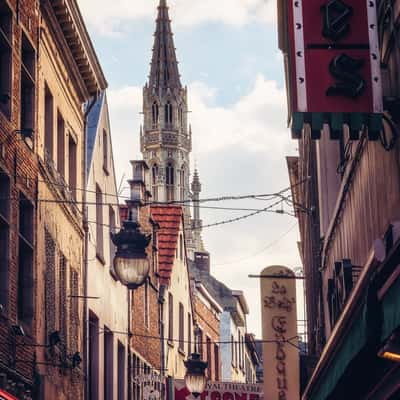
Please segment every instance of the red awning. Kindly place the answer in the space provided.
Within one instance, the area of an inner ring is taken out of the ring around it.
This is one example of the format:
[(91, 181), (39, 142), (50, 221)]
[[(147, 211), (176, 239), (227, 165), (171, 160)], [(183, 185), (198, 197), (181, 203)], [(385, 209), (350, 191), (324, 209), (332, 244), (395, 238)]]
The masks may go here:
[(0, 400), (18, 400), (17, 398), (6, 392), (2, 390), (0, 390)]

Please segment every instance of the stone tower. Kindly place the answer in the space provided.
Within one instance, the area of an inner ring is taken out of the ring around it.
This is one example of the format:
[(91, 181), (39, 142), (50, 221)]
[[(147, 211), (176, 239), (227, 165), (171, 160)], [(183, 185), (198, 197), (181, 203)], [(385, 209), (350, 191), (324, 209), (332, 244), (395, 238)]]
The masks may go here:
[(188, 125), (187, 87), (182, 87), (167, 4), (166, 0), (160, 0), (156, 25), (149, 80), (143, 90), (143, 112), (144, 116), (143, 129), (141, 129), (141, 152), (150, 169), (150, 183), (153, 202), (184, 202), (185, 208), (185, 220), (187, 247), (190, 258), (193, 258), (194, 246), (191, 228), (190, 205), (188, 201), (191, 197), (189, 179), (190, 171), (191, 129)]
[(202, 239), (202, 221), (200, 217), (200, 202), (199, 204), (201, 190), (202, 188), (197, 169), (195, 169), (192, 184), (191, 183), (193, 206), (193, 217), (191, 226), (193, 231), (193, 239), (194, 247), (196, 252), (205, 252), (204, 245)]

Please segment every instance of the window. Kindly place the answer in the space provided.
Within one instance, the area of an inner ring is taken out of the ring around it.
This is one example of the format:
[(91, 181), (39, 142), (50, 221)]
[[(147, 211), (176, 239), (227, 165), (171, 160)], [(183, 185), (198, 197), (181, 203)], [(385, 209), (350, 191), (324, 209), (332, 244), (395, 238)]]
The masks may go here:
[[(140, 376), (141, 374), (141, 363), (139, 358), (135, 353), (133, 356), (133, 374), (134, 378)], [(133, 379), (133, 384), (134, 388), (133, 389), (134, 395), (134, 399), (137, 400), (141, 400), (141, 386), (137, 379)]]
[(180, 234), (179, 241), (179, 252), (180, 260), (184, 260), (184, 243), (183, 236), (184, 235)]
[(212, 364), (211, 345), (211, 340), (208, 336), (206, 339), (206, 343), (207, 361), (208, 362), (207, 369), (207, 374), (209, 379), (211, 380), (212, 378)]
[(69, 324), (68, 322), (69, 330), (69, 346), (72, 351), (77, 351), (79, 348), (79, 329), (80, 325), (79, 310), (79, 306), (82, 304), (78, 297), (80, 293), (79, 292), (79, 274), (74, 268), (70, 268), (69, 273), (69, 277), (70, 291), (71, 297), (69, 303)]
[(203, 333), (201, 329), (199, 329), (198, 332), (198, 339), (197, 337), (198, 343), (198, 352), (200, 355), (202, 360), (203, 358), (204, 360), (203, 355), (204, 357), (203, 346)]
[[(63, 342), (63, 343), (67, 343), (67, 261), (64, 255), (60, 253), (59, 258), (59, 285), (58, 283), (59, 291), (59, 324), (59, 328), (60, 336)], [(71, 298), (71, 302), (75, 299)]]
[(172, 124), (173, 120), (173, 109), (172, 104), (168, 101), (165, 106), (165, 122), (167, 126)]
[(108, 140), (108, 138), (107, 132), (104, 128), (103, 133), (103, 169), (107, 175), (109, 174), (108, 170), (109, 160)]
[(104, 385), (104, 400), (113, 400), (113, 382), (114, 384), (113, 374), (114, 370), (113, 365), (113, 347), (114, 337), (112, 332), (104, 325), (104, 360), (103, 371), (104, 375), (103, 379)]
[(192, 342), (191, 344), (192, 338), (192, 320), (191, 315), (192, 314), (188, 313), (188, 355), (189, 357), (192, 352)]
[[(115, 212), (113, 206), (109, 205), (109, 224), (110, 234), (112, 233), (116, 233), (116, 223)], [(110, 271), (113, 271), (113, 262), (116, 250), (116, 248), (112, 241), (113, 240), (108, 240), (108, 241), (110, 248)]]
[(76, 200), (77, 198), (77, 144), (71, 134), (69, 134), (69, 144), (68, 148), (69, 160), (69, 187), (74, 199)]
[(180, 349), (183, 353), (184, 351), (184, 307), (182, 303), (179, 303), (179, 351)]
[(99, 321), (97, 317), (89, 310), (89, 400), (99, 400)]
[(35, 103), (35, 98), (36, 60), (35, 52), (32, 46), (26, 36), (22, 33), (22, 42), (21, 57), (22, 61), (21, 66), (21, 111), (20, 118), (21, 116), (20, 125), (21, 129), (34, 129), (34, 119), (35, 113), (34, 109)]
[(12, 34), (12, 13), (5, 0), (1, 0), (0, 3), (0, 67), (1, 71), (0, 78), (0, 111), (4, 113), (9, 120), (11, 116), (12, 69), (12, 41), (13, 43)]
[(144, 324), (147, 329), (149, 329), (150, 325), (150, 310), (149, 291), (149, 284), (147, 280), (144, 286)]
[(56, 244), (52, 236), (49, 231), (45, 227), (45, 258), (46, 262), (45, 275), (45, 331), (46, 341), (48, 340), (51, 333), (57, 330), (56, 321), (56, 303), (55, 305), (56, 291)]
[(219, 373), (220, 364), (219, 359), (219, 348), (217, 344), (214, 344), (214, 377), (215, 381), (219, 381), (220, 378)]
[(174, 328), (173, 323), (174, 321), (173, 316), (174, 318), (173, 311), (173, 295), (170, 293), (169, 292), (168, 299), (169, 318), (168, 327), (168, 337), (169, 341), (173, 342), (174, 338)]
[(156, 164), (154, 164), (152, 168), (152, 193), (153, 201), (156, 202), (158, 201), (158, 185), (157, 187), (158, 181), (158, 176), (159, 172), (158, 165)]
[(241, 334), (242, 333), (238, 332), (238, 366), (241, 367), (242, 367), (242, 345)]
[(118, 400), (124, 400), (125, 398), (125, 349), (122, 343), (118, 341)]
[(232, 361), (231, 361), (233, 366), (235, 366), (235, 344), (234, 337), (235, 336), (231, 335), (231, 353)]
[(174, 168), (172, 164), (173, 163), (168, 163), (166, 169), (166, 175), (167, 195), (167, 201), (174, 201), (174, 183), (175, 185)]
[(179, 174), (180, 182), (180, 198), (181, 200), (185, 200), (185, 171), (183, 165), (182, 167)]
[(65, 122), (59, 110), (57, 113), (57, 168), (59, 173), (64, 177), (65, 175)]
[(18, 254), (18, 319), (29, 324), (32, 322), (34, 308), (33, 297), (33, 236), (33, 217), (34, 210), (33, 206), (27, 198), (20, 192), (19, 203), (19, 209)]
[(183, 129), (184, 126), (184, 119), (183, 115), (184, 115), (183, 109), (181, 106), (179, 109), (179, 116), (180, 124)]
[(53, 125), (54, 103), (53, 96), (46, 83), (45, 88), (45, 139), (44, 137), (45, 156), (51, 160), (53, 160), (54, 155), (53, 154), (54, 141), (53, 134), (53, 129), (54, 129)]
[(104, 265), (104, 239), (103, 212), (103, 196), (100, 187), (96, 184), (96, 255)]
[(152, 106), (152, 126), (153, 128), (157, 128), (158, 127), (159, 115), (159, 108), (157, 102), (154, 102)]
[(0, 191), (1, 195), (0, 204), (0, 276), (0, 303), (3, 307), (7, 307), (8, 301), (9, 265), (9, 251), (10, 229), (9, 213), (10, 203), (9, 196), (10, 198), (10, 178), (0, 169)]

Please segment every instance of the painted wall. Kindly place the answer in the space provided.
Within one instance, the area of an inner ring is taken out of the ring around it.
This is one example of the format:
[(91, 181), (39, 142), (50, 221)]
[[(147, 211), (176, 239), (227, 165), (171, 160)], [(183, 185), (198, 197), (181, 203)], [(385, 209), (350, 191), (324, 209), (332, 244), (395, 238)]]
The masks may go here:
[[(116, 230), (120, 226), (119, 219), (119, 211), (117, 205), (117, 190), (115, 177), (107, 99), (104, 94), (101, 103), (101, 108), (93, 150), (93, 154), (88, 176), (87, 191), (89, 231), (88, 264), (88, 296), (95, 298), (88, 300), (88, 306), (91, 314), (97, 317), (99, 326), (98, 339), (99, 359), (98, 400), (105, 399), (104, 388), (104, 375), (111, 372), (107, 369), (112, 368), (112, 389), (106, 388), (113, 393), (114, 399), (118, 398), (118, 344), (123, 345), (125, 356), (124, 381), (127, 388), (128, 323), (128, 289), (114, 278), (112, 271), (113, 255), (113, 247), (110, 237), (111, 228), (110, 209), (114, 211)], [(112, 360), (112, 365), (104, 369), (105, 351), (104, 341), (108, 339), (104, 332), (105, 327), (113, 333), (108, 337), (112, 342), (113, 351)], [(102, 195), (102, 219), (104, 226), (97, 225), (96, 204), (96, 187), (100, 188)], [(103, 236), (103, 255), (98, 254), (96, 241), (98, 228)], [(104, 166), (104, 146), (106, 146), (108, 156)], [(87, 129), (94, 129), (89, 125)]]

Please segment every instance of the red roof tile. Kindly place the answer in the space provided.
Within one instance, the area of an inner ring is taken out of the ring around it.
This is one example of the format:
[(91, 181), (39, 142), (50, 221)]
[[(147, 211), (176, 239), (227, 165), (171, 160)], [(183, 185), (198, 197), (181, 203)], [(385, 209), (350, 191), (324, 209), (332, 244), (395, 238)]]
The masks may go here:
[(157, 235), (158, 241), (158, 264), (160, 279), (160, 283), (169, 285), (172, 272), (176, 251), (178, 245), (179, 231), (182, 221), (183, 214), (182, 207), (178, 206), (151, 206), (150, 209), (151, 215), (154, 221), (157, 222), (160, 228)]

